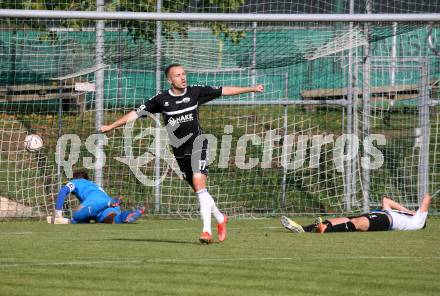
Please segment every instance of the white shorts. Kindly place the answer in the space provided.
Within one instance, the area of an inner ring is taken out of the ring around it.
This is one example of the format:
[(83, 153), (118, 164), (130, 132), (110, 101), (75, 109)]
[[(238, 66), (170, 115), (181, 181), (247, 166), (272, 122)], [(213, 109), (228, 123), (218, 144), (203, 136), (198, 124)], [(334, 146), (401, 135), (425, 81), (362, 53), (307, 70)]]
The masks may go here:
[(391, 210), (387, 210), (387, 211), (390, 215), (391, 216), (393, 221), (392, 222), (391, 229), (394, 230), (418, 230), (423, 228), (425, 224), (427, 218), (428, 212), (420, 212), (420, 210), (417, 211), (414, 216), (408, 215), (398, 212)]

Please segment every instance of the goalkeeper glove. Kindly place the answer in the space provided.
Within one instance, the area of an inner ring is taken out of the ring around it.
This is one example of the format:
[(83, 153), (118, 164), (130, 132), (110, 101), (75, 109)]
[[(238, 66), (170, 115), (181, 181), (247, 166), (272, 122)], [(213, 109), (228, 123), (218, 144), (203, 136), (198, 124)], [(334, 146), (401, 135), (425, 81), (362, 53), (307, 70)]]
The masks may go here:
[(70, 219), (61, 217), (62, 218), (58, 217), (55, 217), (54, 222), (54, 224), (70, 224)]
[(47, 223), (52, 224), (70, 224), (70, 219), (62, 217), (51, 216), (47, 216)]

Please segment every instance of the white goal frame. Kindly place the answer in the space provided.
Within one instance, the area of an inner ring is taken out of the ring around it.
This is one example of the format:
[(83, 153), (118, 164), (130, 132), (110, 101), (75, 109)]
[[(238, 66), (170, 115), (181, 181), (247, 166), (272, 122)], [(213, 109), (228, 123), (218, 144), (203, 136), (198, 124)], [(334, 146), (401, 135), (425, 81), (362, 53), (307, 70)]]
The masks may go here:
[[(428, 13), (422, 14), (418, 13), (398, 14), (305, 14), (266, 14), (220, 13), (172, 13), (154, 12), (150, 13), (142, 12), (116, 12), (94, 11), (75, 11), (39, 10), (0, 9), (0, 18), (57, 19), (84, 19), (97, 21), (97, 25), (96, 30), (97, 34), (104, 29), (103, 21), (108, 20), (123, 20), (154, 21), (160, 24), (161, 21), (178, 21), (183, 22), (187, 21), (202, 22), (206, 21), (213, 22), (272, 22), (276, 23), (287, 22), (341, 22), (350, 23), (389, 22), (387, 23), (400, 22), (426, 23), (430, 29), (427, 41), (434, 52), (438, 54), (434, 47), (431, 32), (433, 22), (440, 23), (440, 13)], [(296, 105), (320, 104), (346, 106), (349, 102), (347, 99), (339, 100), (281, 101), (277, 102), (267, 101), (262, 101), (249, 103), (237, 102), (235, 104), (265, 104)], [(103, 39), (96, 39), (97, 61), (101, 60), (103, 52)], [(160, 61), (161, 48), (160, 29), (158, 29), (157, 49), (158, 55), (157, 59)], [(102, 63), (97, 63), (102, 66), (96, 66), (85, 71), (96, 72), (102, 76), (102, 70), (103, 68)], [(97, 128), (102, 123), (102, 106), (97, 109), (98, 118), (96, 124)], [(160, 187), (156, 187), (156, 209), (159, 209), (160, 199)], [(101, 77), (96, 86), (97, 92), (103, 92), (103, 82)], [(77, 75), (77, 73), (64, 77), (58, 77), (53, 79), (58, 80)], [(157, 76), (160, 86), (160, 65), (158, 64), (158, 71)], [(353, 193), (347, 184), (347, 197)], [(102, 172), (100, 172), (100, 177), (96, 181), (100, 185), (102, 177)], [(218, 102), (212, 104), (234, 104), (233, 102), (224, 103)], [(351, 35), (345, 38), (351, 42), (353, 38)], [(102, 100), (99, 100), (97, 95), (96, 102), (102, 104)], [(160, 142), (160, 136), (156, 134), (157, 142)], [(424, 165), (423, 169), (426, 170), (426, 160), (423, 160)], [(320, 55), (309, 57), (312, 59), (322, 56)], [(361, 45), (364, 45), (368, 41), (362, 40)], [(160, 170), (158, 170), (155, 176), (160, 176)], [(351, 45), (344, 48), (345, 49), (350, 49)], [(159, 168), (160, 164), (159, 162), (156, 167)], [(426, 191), (425, 187), (420, 191)], [(421, 183), (425, 184), (426, 180)]]
[(212, 21), (255, 22), (435, 22), (440, 21), (440, 13), (430, 13), (422, 14), (418, 13), (398, 14), (254, 14), (232, 13), (172, 13), (154, 12), (150, 13), (144, 12), (107, 12), (85, 11), (36, 10), (0, 9), (0, 17), (5, 18), (43, 18), (76, 19), (107, 20), (172, 21)]

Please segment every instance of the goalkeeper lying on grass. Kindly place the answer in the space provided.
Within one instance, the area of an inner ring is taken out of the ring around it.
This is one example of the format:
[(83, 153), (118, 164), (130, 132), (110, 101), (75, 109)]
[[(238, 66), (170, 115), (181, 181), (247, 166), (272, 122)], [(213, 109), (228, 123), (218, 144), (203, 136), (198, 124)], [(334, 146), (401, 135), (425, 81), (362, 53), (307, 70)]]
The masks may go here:
[[(88, 223), (93, 220), (97, 223), (114, 223), (118, 224), (125, 223), (132, 223), (139, 219), (144, 212), (144, 208), (133, 211), (122, 211), (119, 206), (122, 200), (119, 198), (111, 198), (101, 187), (90, 181), (87, 173), (83, 171), (78, 171), (73, 173), (73, 179), (69, 181), (66, 185), (62, 187), (57, 196), (56, 205), (55, 217), (48, 216), (47, 222), (53, 224), (67, 224)], [(78, 198), (81, 203), (78, 208), (73, 211), (72, 219), (64, 218), (62, 209), (65, 200), (69, 193), (73, 194)]]
[[(284, 216), (281, 217), (281, 224), (287, 229), (295, 233), (308, 232), (326, 233), (333, 232), (375, 231), (402, 230), (418, 230), (425, 227), (429, 208), (432, 198), (429, 194), (426, 193), (417, 211), (411, 211), (395, 201), (385, 196), (382, 200), (382, 209), (357, 216), (332, 218), (322, 221), (320, 217), (316, 219), (315, 223), (307, 226), (302, 226), (288, 218)], [(434, 195), (439, 192), (438, 190)]]

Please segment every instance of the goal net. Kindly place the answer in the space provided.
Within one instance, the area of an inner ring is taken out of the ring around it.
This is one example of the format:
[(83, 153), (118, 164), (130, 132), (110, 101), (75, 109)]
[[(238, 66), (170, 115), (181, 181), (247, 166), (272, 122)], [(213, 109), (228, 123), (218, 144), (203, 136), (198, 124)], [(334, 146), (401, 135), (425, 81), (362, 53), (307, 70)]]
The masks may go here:
[[(124, 197), (127, 208), (143, 203), (151, 214), (179, 217), (198, 216), (198, 200), (180, 173), (164, 134), (156, 130), (157, 122), (149, 118), (137, 120), (132, 129), (121, 127), (104, 135), (96, 133), (97, 93), (103, 92), (103, 123), (110, 123), (141, 104), (161, 90), (170, 88), (162, 72), (169, 63), (180, 63), (186, 68), (190, 85), (233, 86), (265, 85), (264, 93), (219, 98), (199, 108), (201, 124), (210, 141), (210, 156), (208, 188), (222, 210), (232, 216), (261, 216), (285, 213), (305, 214), (358, 212), (379, 206), (381, 196), (388, 194), (411, 208), (417, 207), (422, 192), (440, 189), (439, 87), (440, 69), (439, 57), (429, 44), (440, 47), (440, 23), (412, 22), (213, 22), (114, 20), (105, 20), (102, 57), (96, 58), (96, 21), (80, 19), (1, 18), (0, 26), (0, 219), (34, 217), (40, 218), (52, 211), (57, 192), (74, 170), (86, 169), (93, 177), (97, 169), (102, 171), (102, 187), (111, 195)], [(369, 13), (418, 13), (438, 11), (439, 5), (431, 1), (357, 1), (351, 8), (348, 1), (209, 1), (167, 1), (161, 12), (329, 14)], [(24, 1), (6, 1), (0, 9), (97, 10), (93, 1), (82, 7), (74, 2), (39, 1), (34, 5)], [(155, 1), (122, 1), (105, 5), (105, 11), (155, 12)], [(37, 151), (26, 150), (23, 139), (30, 134), (38, 134), (44, 141), (43, 148)], [(104, 139), (104, 163), (96, 163), (96, 138)], [(102, 90), (97, 81), (97, 71), (104, 71)], [(77, 204), (73, 198), (68, 204), (67, 211)], [(157, 39), (157, 26), (161, 27), (161, 39)], [(155, 141), (162, 143), (160, 151), (156, 150)], [(438, 204), (433, 204), (433, 212), (438, 213)]]

